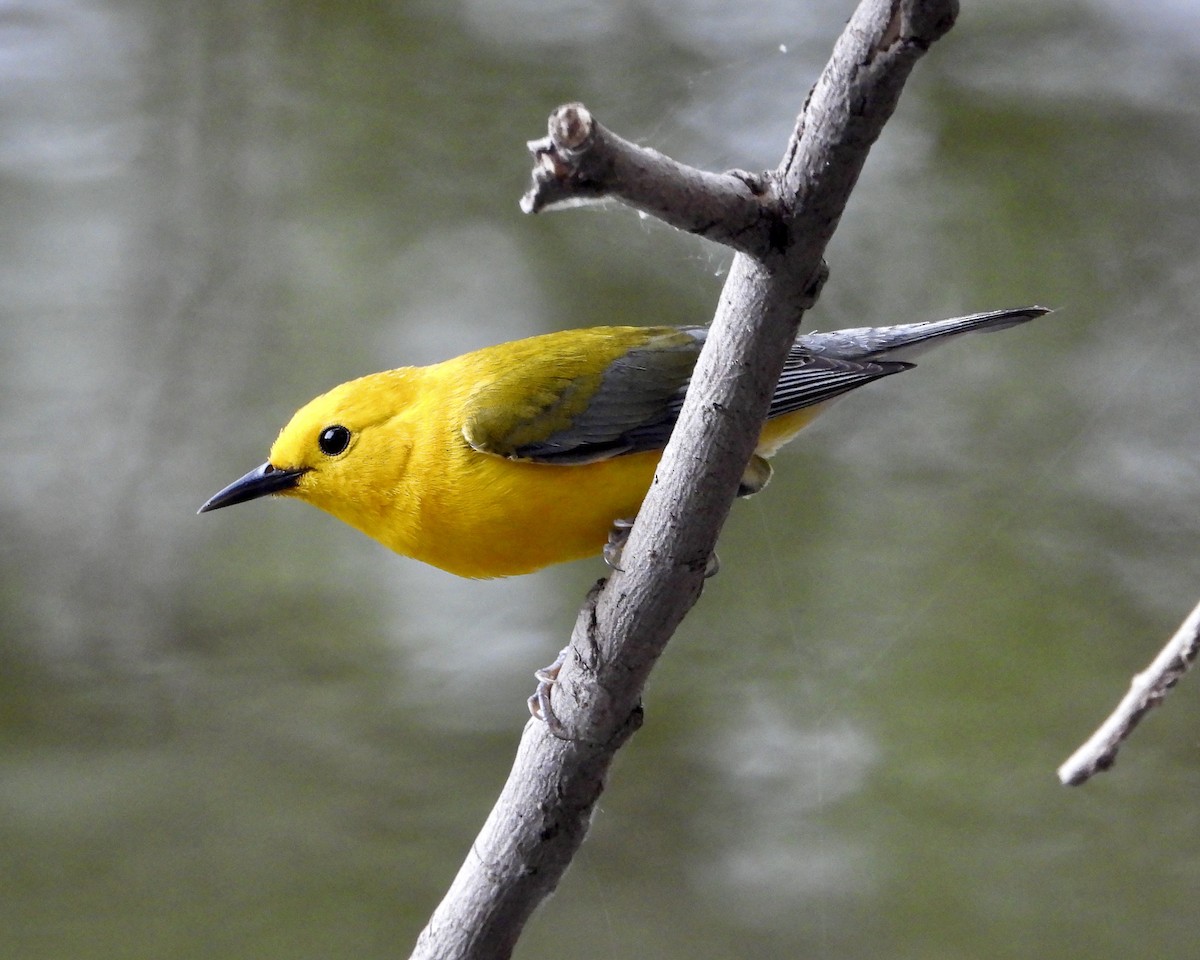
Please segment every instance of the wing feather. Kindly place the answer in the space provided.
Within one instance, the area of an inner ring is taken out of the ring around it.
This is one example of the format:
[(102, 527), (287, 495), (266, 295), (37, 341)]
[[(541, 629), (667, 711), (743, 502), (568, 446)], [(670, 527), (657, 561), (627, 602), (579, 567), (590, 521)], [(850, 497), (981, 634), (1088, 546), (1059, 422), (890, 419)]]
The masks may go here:
[[(572, 354), (560, 348), (559, 334), (541, 338), (521, 358), (515, 358), (472, 395), (462, 435), (474, 449), (510, 459), (563, 465), (582, 464), (664, 447), (677, 420), (707, 330), (696, 328), (611, 328), (586, 331), (590, 338), (608, 337), (611, 342), (573, 343)], [(774, 418), (828, 401), (872, 380), (908, 369), (912, 364), (812, 355), (799, 340), (790, 352), (767, 415)], [(610, 358), (598, 375), (594, 370), (594, 352), (607, 350)]]
[[(548, 349), (511, 366), (474, 394), (462, 433), (472, 448), (511, 459), (560, 464), (586, 463), (662, 446), (670, 433), (705, 336), (704, 328), (601, 328), (585, 332), (597, 341), (586, 345), (580, 356), (556, 351), (553, 339), (543, 344)], [(593, 352), (603, 357), (608, 352), (608, 362), (596, 373)]]

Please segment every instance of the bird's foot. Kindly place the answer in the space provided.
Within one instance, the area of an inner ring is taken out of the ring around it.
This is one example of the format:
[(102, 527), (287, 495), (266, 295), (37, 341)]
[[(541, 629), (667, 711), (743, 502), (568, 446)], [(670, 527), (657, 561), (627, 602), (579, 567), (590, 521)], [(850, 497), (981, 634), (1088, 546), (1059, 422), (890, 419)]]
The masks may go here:
[[(620, 562), (623, 551), (634, 523), (634, 520), (619, 518), (613, 522), (608, 538), (602, 552), (603, 559), (607, 566), (617, 572), (623, 572)], [(716, 575), (720, 568), (720, 558), (715, 552), (709, 556), (706, 563), (704, 577), (708, 579)]]
[(634, 524), (634, 519), (619, 518), (613, 521), (602, 555), (607, 566), (617, 572), (623, 572), (620, 563), (622, 553)]
[(560, 739), (571, 739), (554, 712), (551, 703), (551, 693), (570, 649), (569, 645), (559, 652), (554, 662), (535, 671), (534, 676), (539, 682), (534, 694), (529, 697), (528, 706), (531, 716), (544, 722), (551, 733)]

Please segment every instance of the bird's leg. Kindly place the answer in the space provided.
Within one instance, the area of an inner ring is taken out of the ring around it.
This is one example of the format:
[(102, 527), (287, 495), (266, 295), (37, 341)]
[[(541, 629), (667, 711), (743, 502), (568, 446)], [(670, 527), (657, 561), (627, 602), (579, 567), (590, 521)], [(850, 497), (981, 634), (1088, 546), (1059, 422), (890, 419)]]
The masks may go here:
[[(569, 735), (555, 714), (551, 702), (551, 694), (571, 648), (569, 644), (561, 650), (552, 663), (535, 671), (534, 677), (539, 681), (534, 693), (527, 702), (531, 716), (545, 723), (552, 734), (561, 739), (570, 739)], [(615, 571), (622, 572), (620, 565), (621, 555), (634, 523), (633, 519), (619, 518), (614, 521), (602, 553), (605, 563)], [(714, 551), (707, 560), (704, 575), (706, 579), (715, 575), (720, 569), (720, 559)]]
[(528, 698), (528, 708), (533, 717), (544, 722), (551, 733), (560, 739), (571, 739), (551, 707), (551, 693), (570, 649), (569, 645), (561, 650), (552, 663), (535, 671), (534, 676), (539, 682), (534, 694)]
[[(619, 518), (614, 521), (602, 554), (606, 565), (618, 572), (623, 572), (623, 568), (619, 565), (622, 553), (633, 525), (634, 520)], [(714, 552), (707, 560), (704, 575), (706, 579), (711, 578), (720, 570), (720, 561), (718, 555)], [(771, 467), (767, 466), (768, 472)]]
[(622, 553), (635, 520), (624, 518), (619, 518), (613, 521), (602, 555), (607, 566), (618, 572), (624, 572), (619, 565)]

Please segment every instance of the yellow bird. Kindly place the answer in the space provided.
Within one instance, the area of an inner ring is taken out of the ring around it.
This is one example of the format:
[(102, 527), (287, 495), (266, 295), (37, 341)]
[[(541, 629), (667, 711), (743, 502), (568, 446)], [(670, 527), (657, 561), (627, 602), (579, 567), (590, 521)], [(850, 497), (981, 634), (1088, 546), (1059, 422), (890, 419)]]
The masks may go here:
[[(399, 553), (469, 578), (504, 577), (600, 553), (615, 522), (636, 517), (678, 413), (707, 330), (700, 327), (632, 327), (612, 326), (553, 333), (489, 347), (436, 364), (377, 373), (341, 385), (303, 406), (279, 434), (265, 463), (210, 498), (200, 513), (274, 494), (297, 498), (328, 512)], [(827, 402), (866, 383), (911, 368), (908, 358), (935, 341), (971, 331), (1004, 329), (1050, 312), (1035, 306), (930, 322), (799, 336), (790, 352), (740, 491), (743, 496), (760, 491), (770, 477), (769, 457), (816, 416)]]

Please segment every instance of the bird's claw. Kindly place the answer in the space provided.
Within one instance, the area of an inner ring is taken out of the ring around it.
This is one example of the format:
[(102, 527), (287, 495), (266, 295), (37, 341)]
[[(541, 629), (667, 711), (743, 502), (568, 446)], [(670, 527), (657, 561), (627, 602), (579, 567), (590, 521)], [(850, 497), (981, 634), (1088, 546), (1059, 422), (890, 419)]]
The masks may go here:
[[(624, 572), (620, 564), (622, 553), (634, 524), (634, 520), (619, 518), (614, 520), (602, 552), (603, 560), (609, 568), (617, 572)], [(705, 580), (715, 576), (721, 566), (719, 556), (714, 552), (707, 558), (704, 574)]]
[(611, 569), (617, 572), (623, 572), (620, 563), (622, 553), (634, 524), (634, 520), (625, 518), (617, 518), (613, 522), (603, 549), (602, 554), (605, 564)]
[(534, 676), (538, 681), (538, 685), (533, 695), (528, 698), (528, 709), (534, 718), (543, 722), (554, 736), (565, 740), (570, 738), (565, 728), (554, 713), (551, 703), (551, 693), (571, 647), (567, 646), (560, 651), (554, 662), (535, 671)]
[[(561, 650), (552, 663), (535, 671), (534, 675), (538, 682), (535, 692), (528, 698), (527, 704), (531, 716), (545, 723), (549, 731), (560, 739), (570, 739), (568, 732), (556, 715), (551, 704), (551, 695), (570, 650), (569, 645)], [(622, 572), (619, 562), (624, 547), (634, 523), (631, 519), (619, 518), (613, 522), (608, 539), (603, 549), (603, 559), (610, 568), (618, 572)], [(707, 579), (716, 575), (720, 568), (719, 556), (714, 552), (708, 558), (703, 575)]]

